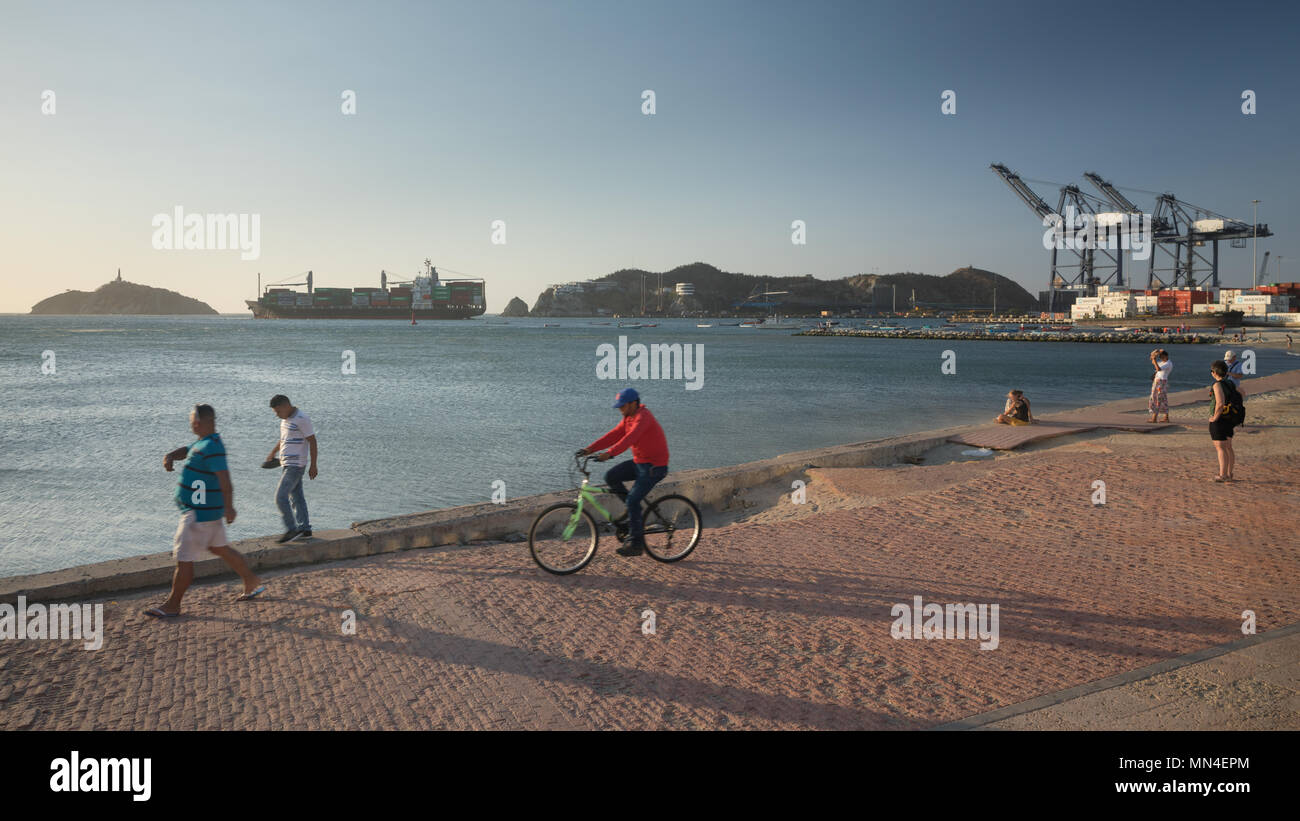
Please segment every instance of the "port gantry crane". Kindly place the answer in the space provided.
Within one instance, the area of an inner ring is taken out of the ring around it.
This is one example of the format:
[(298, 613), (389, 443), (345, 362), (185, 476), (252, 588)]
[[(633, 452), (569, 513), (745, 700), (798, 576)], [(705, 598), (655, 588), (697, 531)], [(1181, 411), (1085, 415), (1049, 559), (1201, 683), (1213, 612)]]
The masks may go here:
[[(1266, 223), (1252, 226), (1223, 216), (1205, 208), (1181, 201), (1169, 193), (1157, 194), (1156, 206), (1152, 216), (1153, 250), (1148, 262), (1147, 287), (1219, 287), (1219, 241), (1229, 240), (1233, 248), (1245, 247), (1247, 238), (1273, 236)], [(1139, 209), (1111, 184), (1092, 171), (1083, 175), (1118, 208), (1127, 213), (1140, 213)], [(1171, 267), (1157, 268), (1156, 248), (1173, 261)], [(1196, 249), (1207, 242), (1211, 243), (1211, 259)], [(1198, 260), (1204, 273), (1197, 274)], [(1162, 272), (1170, 275), (1167, 281)]]
[[(1247, 238), (1273, 236), (1267, 224), (1252, 225), (1226, 217), (1209, 209), (1179, 200), (1170, 193), (1143, 192), (1156, 196), (1154, 210), (1151, 214), (1151, 249), (1148, 257), (1147, 288), (1177, 287), (1198, 288), (1219, 286), (1219, 241), (1228, 240), (1235, 249), (1245, 247)], [(1076, 186), (1062, 185), (1060, 203), (1055, 212), (1017, 175), (1002, 164), (992, 164), (992, 168), (1040, 219), (1062, 214), (1067, 203), (1073, 203), (1080, 213), (1090, 213), (1104, 225), (1115, 225), (1125, 215), (1138, 215), (1144, 213), (1115, 186), (1092, 171), (1082, 175), (1102, 193), (1104, 200), (1081, 194)], [(1108, 281), (1096, 275), (1112, 266), (1097, 264), (1091, 250), (1073, 250), (1079, 261), (1077, 266), (1058, 265), (1058, 250), (1052, 249), (1049, 281), (1049, 310), (1053, 310), (1057, 290), (1083, 291), (1089, 296), (1095, 295), (1095, 287)], [(1117, 249), (1113, 255), (1104, 249), (1095, 249), (1114, 264), (1114, 284), (1123, 287), (1123, 250)], [(1097, 214), (1086, 204), (1089, 198), (1111, 205), (1114, 211)], [(1070, 280), (1061, 275), (1061, 269), (1076, 268), (1078, 273)], [(1200, 250), (1208, 241), (1211, 245), (1210, 259)], [(1157, 260), (1166, 258), (1172, 263), (1165, 267), (1157, 266)]]
[[(1058, 248), (1054, 242), (1050, 250), (1049, 297), (1048, 311), (1054, 311), (1057, 290), (1084, 291), (1089, 296), (1095, 295), (1097, 286), (1104, 284), (1124, 285), (1122, 250), (1101, 248)], [(995, 163), (989, 166), (1041, 220), (1060, 219), (1070, 205), (1077, 213), (1091, 215), (1096, 225), (1099, 217), (1105, 217), (1094, 208), (1091, 201), (1104, 202), (1100, 199), (1084, 193), (1076, 186), (1069, 184), (1061, 186), (1057, 209), (1053, 209), (1016, 174), (1003, 164)], [(1062, 263), (1059, 256), (1063, 250), (1073, 254), (1074, 262)], [(1070, 233), (1074, 226), (1064, 225), (1063, 230)]]

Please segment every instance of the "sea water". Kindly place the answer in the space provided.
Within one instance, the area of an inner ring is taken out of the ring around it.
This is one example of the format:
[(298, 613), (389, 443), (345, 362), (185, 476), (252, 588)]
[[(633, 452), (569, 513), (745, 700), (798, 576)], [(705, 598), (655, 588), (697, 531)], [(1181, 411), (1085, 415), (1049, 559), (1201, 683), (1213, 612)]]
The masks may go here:
[[(1002, 410), (1007, 389), (1023, 389), (1036, 414), (1142, 394), (1150, 387), (1149, 345), (796, 337), (791, 332), (720, 326), (696, 328), (697, 320), (659, 320), (656, 328), (622, 328), (585, 319), (478, 319), (470, 321), (254, 320), (248, 317), (61, 317), (0, 315), (0, 575), (15, 575), (167, 550), (179, 516), (172, 499), (180, 473), (162, 470), (164, 453), (192, 442), (187, 413), (196, 402), (212, 403), (228, 454), (238, 519), (228, 530), (234, 540), (277, 534), (284, 529), (273, 499), (279, 471), (259, 468), (277, 441), (279, 421), (268, 405), (272, 394), (285, 394), (316, 424), (320, 476), (303, 482), (314, 530), (341, 528), (357, 521), (491, 500), (570, 488), (569, 457), (619, 422), (612, 398), (621, 387), (635, 386), (666, 430), (673, 471), (736, 464), (800, 450), (989, 420)], [(684, 379), (598, 379), (601, 345), (623, 345), (692, 345), (699, 356), (696, 390)], [(1221, 346), (1173, 346), (1173, 391), (1209, 384), (1208, 364), (1222, 355)], [(1293, 366), (1282, 351), (1261, 349), (1256, 360), (1261, 375)], [(955, 352), (955, 373), (943, 373), (944, 351)]]

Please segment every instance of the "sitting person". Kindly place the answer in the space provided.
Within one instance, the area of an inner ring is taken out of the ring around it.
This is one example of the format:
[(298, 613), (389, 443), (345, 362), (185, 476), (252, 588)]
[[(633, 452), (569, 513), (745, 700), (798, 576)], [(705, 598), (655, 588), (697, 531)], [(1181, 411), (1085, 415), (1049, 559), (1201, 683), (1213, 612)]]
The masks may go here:
[(1013, 390), (1008, 393), (1003, 413), (996, 417), (995, 421), (1000, 424), (1007, 424), (1015, 426), (1032, 424), (1034, 422), (1028, 400), (1024, 398), (1023, 392), (1019, 390)]

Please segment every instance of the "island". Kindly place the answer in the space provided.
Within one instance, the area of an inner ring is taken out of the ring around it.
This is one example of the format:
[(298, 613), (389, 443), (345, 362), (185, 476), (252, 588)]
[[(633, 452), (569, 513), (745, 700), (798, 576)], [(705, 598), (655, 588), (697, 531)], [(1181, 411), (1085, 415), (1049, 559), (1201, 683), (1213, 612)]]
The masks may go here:
[(500, 315), (504, 317), (525, 317), (529, 315), (529, 310), (527, 305), (523, 300), (518, 297), (514, 297), (510, 301)]
[(629, 268), (589, 280), (552, 285), (540, 294), (530, 313), (534, 316), (764, 316), (772, 313), (799, 316), (815, 316), (824, 311), (838, 315), (948, 312), (978, 309), (988, 311), (994, 303), (1000, 309), (1023, 312), (1039, 310), (1038, 300), (1011, 278), (969, 265), (942, 276), (906, 272), (884, 275), (861, 274), (834, 279), (822, 279), (811, 276), (760, 276), (725, 272), (700, 261), (661, 273)]
[(69, 290), (43, 300), (32, 307), (30, 313), (38, 315), (217, 315), (217, 311), (205, 303), (169, 290), (123, 281), (119, 270), (118, 277), (92, 292)]

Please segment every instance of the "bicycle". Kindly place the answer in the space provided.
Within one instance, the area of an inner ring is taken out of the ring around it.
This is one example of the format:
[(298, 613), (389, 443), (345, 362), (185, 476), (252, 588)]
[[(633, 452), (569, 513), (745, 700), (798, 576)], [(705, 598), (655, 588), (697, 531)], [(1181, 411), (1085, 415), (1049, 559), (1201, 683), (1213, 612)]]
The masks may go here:
[[(591, 485), (587, 464), (595, 454), (574, 455), (576, 470), (583, 474), (576, 501), (555, 504), (542, 511), (533, 522), (528, 537), (530, 553), (540, 568), (555, 575), (567, 575), (581, 570), (594, 558), (601, 530), (614, 533), (620, 541), (627, 536), (626, 512), (615, 519), (595, 498), (597, 492), (609, 492), (608, 488)], [(693, 500), (679, 494), (667, 494), (654, 500), (644, 499), (644, 532), (647, 554), (660, 562), (671, 563), (686, 558), (698, 544), (702, 531), (702, 516)], [(599, 526), (589, 511), (588, 506), (600, 513), (606, 521)]]

